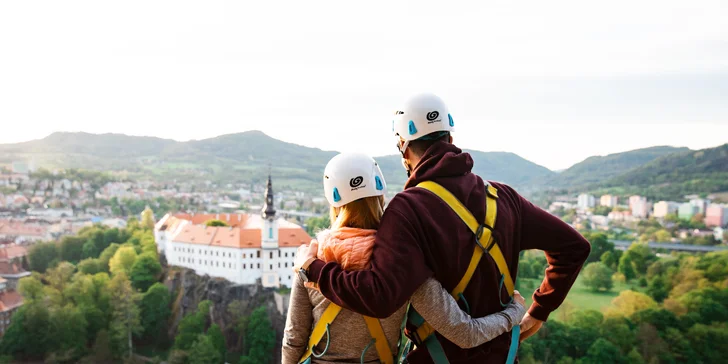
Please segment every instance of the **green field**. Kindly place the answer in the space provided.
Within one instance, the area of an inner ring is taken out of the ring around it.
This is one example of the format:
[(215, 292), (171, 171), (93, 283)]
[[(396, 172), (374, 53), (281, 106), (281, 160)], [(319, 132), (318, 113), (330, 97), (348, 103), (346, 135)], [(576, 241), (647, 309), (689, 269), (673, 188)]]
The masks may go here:
[[(614, 286), (610, 292), (594, 292), (584, 286), (581, 282), (581, 277), (579, 277), (566, 298), (564, 304), (550, 316), (550, 319), (558, 320), (562, 318), (570, 312), (582, 310), (590, 310), (603, 311), (604, 308), (608, 307), (613, 299), (618, 296), (621, 291), (628, 290), (642, 291), (645, 289), (638, 287), (634, 282), (626, 283), (615, 282)], [(520, 279), (518, 283), (519, 290), (526, 299), (527, 307), (531, 304), (533, 291), (537, 288), (541, 281), (533, 279)]]

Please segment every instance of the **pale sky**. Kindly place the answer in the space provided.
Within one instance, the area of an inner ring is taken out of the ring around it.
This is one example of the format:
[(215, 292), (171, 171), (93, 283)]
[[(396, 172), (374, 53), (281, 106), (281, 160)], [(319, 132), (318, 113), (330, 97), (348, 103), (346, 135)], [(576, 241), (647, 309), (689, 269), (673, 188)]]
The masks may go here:
[(724, 1), (524, 1), (516, 2), (494, 1), (366, 1), (97, 1), (0, 1), (0, 144), (42, 138), (55, 131), (109, 132), (187, 140), (257, 129), (284, 141), (330, 150), (367, 152), (372, 155), (395, 154), (390, 115), (411, 94), (427, 91), (440, 95), (448, 104), (458, 127), (455, 137), (458, 146), (486, 151), (509, 151), (552, 169), (562, 169), (591, 156), (657, 145), (709, 147), (728, 142), (728, 4)]

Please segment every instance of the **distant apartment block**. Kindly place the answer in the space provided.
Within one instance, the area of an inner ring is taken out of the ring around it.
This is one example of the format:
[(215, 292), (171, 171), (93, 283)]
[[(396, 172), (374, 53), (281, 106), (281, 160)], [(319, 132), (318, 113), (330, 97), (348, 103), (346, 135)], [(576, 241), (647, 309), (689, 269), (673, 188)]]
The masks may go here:
[(699, 211), (699, 207), (694, 205), (690, 203), (685, 203), (681, 204), (678, 210), (678, 214), (679, 218), (686, 220), (689, 220), (693, 218)]
[(596, 203), (596, 199), (593, 195), (585, 194), (579, 194), (578, 199), (577, 206), (582, 210), (586, 210), (595, 207)]
[(706, 215), (705, 224), (710, 227), (721, 227), (728, 226), (728, 206), (724, 205), (716, 204), (712, 204), (706, 208)]
[(697, 207), (698, 207), (698, 213), (703, 214), (705, 214), (708, 206), (709, 205), (709, 201), (705, 199), (691, 199), (689, 203)]
[(617, 196), (609, 195), (602, 195), (600, 199), (600, 204), (601, 206), (612, 207), (616, 207), (618, 204), (618, 200)]
[(639, 218), (646, 218), (649, 214), (652, 206), (645, 197), (639, 196), (630, 196), (629, 203), (632, 216)]
[(653, 209), (653, 216), (657, 218), (664, 218), (669, 215), (673, 215), (677, 213), (679, 209), (680, 204), (676, 202), (666, 201), (660, 201), (655, 203)]

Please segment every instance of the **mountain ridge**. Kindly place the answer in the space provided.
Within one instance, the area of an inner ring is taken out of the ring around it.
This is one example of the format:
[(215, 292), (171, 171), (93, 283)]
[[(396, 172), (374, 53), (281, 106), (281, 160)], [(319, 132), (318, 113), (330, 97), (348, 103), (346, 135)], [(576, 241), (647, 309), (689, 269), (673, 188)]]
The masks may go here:
[[(306, 189), (319, 189), (321, 175), (326, 164), (337, 152), (308, 147), (275, 139), (258, 130), (222, 135), (216, 137), (189, 141), (178, 141), (163, 138), (112, 133), (98, 134), (79, 132), (56, 132), (42, 139), (10, 144), (0, 144), (0, 163), (8, 163), (17, 160), (34, 160), (38, 166), (51, 169), (78, 168), (99, 170), (126, 171), (133, 176), (141, 176), (177, 179), (181, 178), (210, 179), (231, 182), (256, 182), (264, 181), (270, 165), (278, 185), (292, 187), (305, 184)], [(554, 172), (510, 152), (486, 152), (468, 150), (476, 161), (474, 171), (487, 179), (492, 179), (515, 185), (527, 185)], [(390, 185), (397, 187), (403, 186), (406, 176), (397, 154), (376, 157)]]

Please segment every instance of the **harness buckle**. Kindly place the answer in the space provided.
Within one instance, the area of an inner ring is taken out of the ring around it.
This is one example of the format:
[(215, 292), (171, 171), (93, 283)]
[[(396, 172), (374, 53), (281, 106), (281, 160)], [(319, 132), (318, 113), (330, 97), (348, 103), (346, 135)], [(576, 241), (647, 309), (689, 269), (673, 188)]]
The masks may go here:
[(481, 241), (480, 240), (482, 237), (484, 230), (484, 229), (488, 229), (491, 233), (491, 237), (494, 231), (492, 227), (491, 227), (486, 224), (480, 224), (477, 229), (475, 234), (475, 238), (477, 245), (487, 252), (490, 252), (495, 243), (495, 239), (491, 238), (490, 241), (487, 247), (483, 245)]

